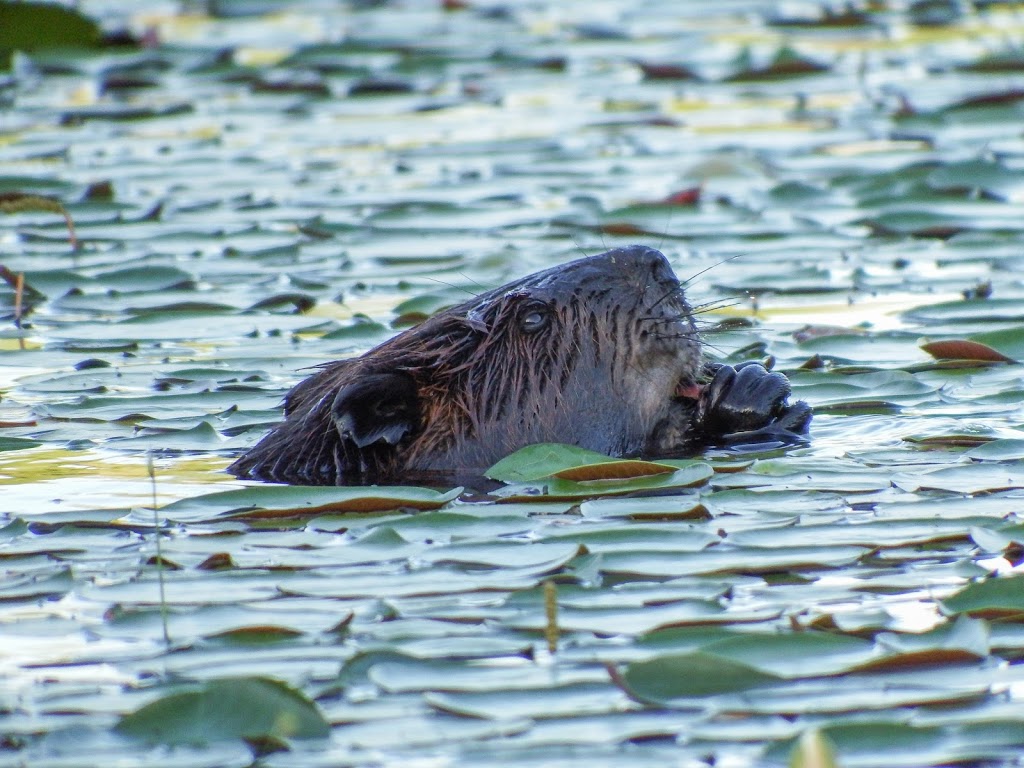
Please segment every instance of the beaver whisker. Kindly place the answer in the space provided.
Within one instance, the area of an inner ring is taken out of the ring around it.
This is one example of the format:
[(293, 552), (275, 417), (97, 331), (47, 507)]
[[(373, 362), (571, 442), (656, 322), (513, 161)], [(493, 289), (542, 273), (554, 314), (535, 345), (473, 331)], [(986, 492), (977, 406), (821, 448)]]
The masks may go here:
[(724, 331), (719, 322), (703, 321), (695, 321), (695, 326), (698, 336), (703, 337), (708, 334), (720, 333)]
[(740, 258), (743, 254), (733, 254), (735, 255), (723, 259), (703, 269), (692, 275), (682, 282), (683, 288), (690, 288), (696, 279), (703, 276), (710, 271), (730, 261)]
[(669, 339), (698, 339), (702, 336), (699, 329), (695, 327), (686, 327), (680, 328), (676, 325), (674, 329), (662, 329), (664, 330), (655, 329), (650, 332), (653, 337), (659, 341)]
[(658, 341), (685, 339), (699, 339), (702, 335), (696, 330), (692, 331), (682, 332), (671, 334), (657, 334), (655, 337)]
[(743, 297), (729, 296), (695, 305), (690, 309), (693, 313), (700, 313), (710, 311), (716, 309), (742, 305), (746, 302)]
[(713, 312), (717, 309), (727, 309), (734, 306), (741, 306), (746, 303), (742, 299), (730, 298), (724, 299), (717, 299), (693, 306), (689, 311), (693, 314), (705, 314), (709, 312)]
[(657, 306), (670, 297), (677, 294), (681, 294), (684, 286), (677, 280), (673, 288), (650, 305), (648, 309), (649, 311), (655, 309)]
[[(437, 283), (467, 294), (474, 298), (480, 295), (478, 292), (475, 292), (465, 287), (431, 276), (423, 276), (427, 279)], [(459, 275), (468, 280), (475, 283), (471, 278), (460, 272)], [(479, 288), (484, 288), (478, 284), (477, 284)]]

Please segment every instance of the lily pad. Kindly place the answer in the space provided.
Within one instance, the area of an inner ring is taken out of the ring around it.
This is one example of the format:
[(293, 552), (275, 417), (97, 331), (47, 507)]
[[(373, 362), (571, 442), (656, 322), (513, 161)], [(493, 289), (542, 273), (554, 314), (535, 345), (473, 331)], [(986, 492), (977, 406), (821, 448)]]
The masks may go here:
[(961, 339), (951, 339), (924, 343), (920, 346), (923, 350), (937, 359), (948, 359), (971, 360), (990, 362), (1013, 362), (1013, 359), (1008, 357), (989, 346), (976, 341)]
[(665, 655), (628, 665), (621, 675), (622, 685), (631, 696), (643, 702), (663, 706), (686, 706), (695, 698), (749, 691), (779, 683), (779, 678), (748, 665), (718, 655), (698, 651), (691, 653)]
[(329, 734), (330, 726), (314, 704), (300, 693), (278, 681), (259, 677), (213, 679), (194, 689), (169, 694), (122, 718), (115, 729), (123, 735), (152, 743), (171, 744), (202, 744), (231, 739), (296, 739), (324, 738)]
[(47, 2), (14, 2), (3, 0), (0, 4), (0, 29), (4, 30), (3, 39), (0, 43), (0, 64), (6, 65), (11, 52), (17, 50), (26, 51), (74, 47), (87, 48), (96, 46), (100, 40), (100, 28), (97, 22), (76, 10)]
[(27, 438), (11, 437), (0, 437), (0, 451), (14, 451), (37, 447), (44, 443)]
[(402, 508), (421, 509), (437, 509), (454, 500), (462, 492), (460, 487), (444, 493), (423, 488), (381, 487), (361, 487), (335, 488), (261, 485), (237, 490), (219, 492), (194, 497), (163, 507), (160, 513), (174, 519), (192, 519), (230, 516), (239, 519), (302, 517), (313, 517), (328, 512), (377, 512)]
[(992, 578), (970, 584), (965, 588), (940, 602), (945, 613), (953, 615), (967, 614), (974, 617), (987, 618), (999, 618), (1020, 621), (1024, 620), (1024, 576), (1010, 576), (1001, 578)]
[(1024, 439), (1007, 438), (988, 441), (971, 448), (965, 454), (973, 459), (984, 460), (1015, 461), (1024, 460)]
[(502, 459), (485, 472), (486, 477), (508, 483), (527, 482), (551, 476), (558, 472), (592, 464), (609, 462), (610, 458), (604, 454), (564, 444), (536, 444), (525, 447)]
[(555, 477), (547, 480), (509, 485), (495, 491), (493, 495), (505, 503), (538, 500), (556, 501), (618, 495), (637, 492), (651, 492), (692, 487), (705, 484), (715, 473), (709, 464), (698, 462), (683, 469), (615, 480), (572, 481)]

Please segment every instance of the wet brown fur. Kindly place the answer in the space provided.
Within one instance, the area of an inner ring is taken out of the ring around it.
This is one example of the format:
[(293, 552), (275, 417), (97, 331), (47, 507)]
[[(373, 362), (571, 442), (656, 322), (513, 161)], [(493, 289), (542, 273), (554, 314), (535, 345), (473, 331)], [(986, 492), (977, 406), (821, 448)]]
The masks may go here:
[[(699, 341), (680, 285), (660, 252), (640, 246), (616, 250), (531, 275), (446, 310), (356, 358), (329, 363), (292, 389), (285, 399), (285, 419), (229, 469), (238, 476), (280, 482), (316, 484), (399, 481), (409, 471), (482, 469), (523, 445), (539, 442), (567, 442), (614, 455), (641, 454), (680, 385), (692, 384), (701, 364)], [(377, 374), (409, 378), (418, 396), (416, 425), (393, 443), (382, 440), (360, 448), (339, 426), (334, 406), (339, 390)], [(541, 330), (527, 331), (538, 312), (548, 318)]]

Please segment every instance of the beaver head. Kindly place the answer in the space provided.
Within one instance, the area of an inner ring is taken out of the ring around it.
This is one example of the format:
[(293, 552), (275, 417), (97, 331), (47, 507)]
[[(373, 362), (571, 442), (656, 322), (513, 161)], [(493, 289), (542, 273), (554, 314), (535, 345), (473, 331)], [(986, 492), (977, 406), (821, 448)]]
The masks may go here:
[(286, 395), (285, 420), (229, 468), (238, 476), (272, 481), (319, 484), (396, 480), (409, 471), (482, 469), (518, 448), (537, 442), (569, 443), (611, 455), (639, 454), (676, 394), (693, 388), (701, 366), (701, 346), (681, 284), (659, 250), (633, 245), (544, 270), (485, 293), (442, 312), (358, 357), (327, 364)]

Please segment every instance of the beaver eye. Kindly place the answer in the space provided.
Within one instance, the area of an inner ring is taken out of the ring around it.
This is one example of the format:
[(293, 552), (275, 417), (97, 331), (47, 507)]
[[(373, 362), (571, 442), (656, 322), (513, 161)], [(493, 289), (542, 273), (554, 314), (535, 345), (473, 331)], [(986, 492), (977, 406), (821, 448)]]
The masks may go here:
[(550, 310), (546, 305), (538, 303), (533, 303), (525, 308), (519, 318), (519, 324), (522, 331), (528, 333), (533, 333), (541, 330), (549, 324), (550, 318)]

